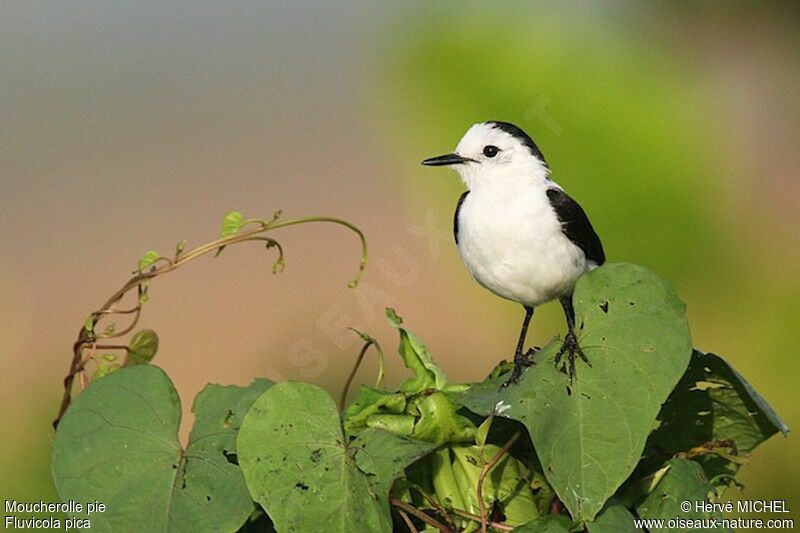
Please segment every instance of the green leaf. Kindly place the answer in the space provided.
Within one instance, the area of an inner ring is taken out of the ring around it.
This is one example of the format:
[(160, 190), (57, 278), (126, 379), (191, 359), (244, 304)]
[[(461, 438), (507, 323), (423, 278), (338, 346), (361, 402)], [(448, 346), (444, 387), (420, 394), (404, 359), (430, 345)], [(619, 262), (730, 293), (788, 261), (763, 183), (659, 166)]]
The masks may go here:
[(662, 425), (651, 436), (652, 444), (670, 453), (687, 452), (692, 448), (713, 440), (734, 440), (739, 451), (748, 452), (779, 431), (787, 434), (789, 429), (772, 408), (752, 387), (745, 379), (720, 357), (712, 353), (705, 353), (694, 350), (688, 369), (666, 402), (659, 416)]
[(440, 389), (453, 399), (456, 400), (465, 392), (471, 387), (471, 383), (450, 383)]
[(402, 414), (406, 404), (406, 398), (404, 394), (400, 393), (395, 393), (378, 390), (367, 386), (362, 386), (359, 390), (358, 394), (354, 401), (345, 409), (344, 418), (344, 424), (345, 430), (349, 433), (356, 429), (365, 427), (368, 419), (372, 416), (378, 414)]
[(464, 498), (464, 494), (456, 479), (450, 449), (447, 447), (441, 447), (425, 458), (422, 466), (427, 467), (423, 469), (430, 477), (431, 483), (436, 497), (440, 504), (447, 509), (455, 508), (464, 510), (467, 506)]
[(569, 519), (562, 515), (546, 515), (524, 525), (514, 529), (514, 533), (567, 533), (571, 531), (571, 523)]
[(386, 313), (390, 324), (398, 330), (400, 335), (400, 344), (398, 350), (406, 366), (415, 374), (415, 378), (409, 378), (399, 387), (402, 392), (413, 394), (429, 388), (441, 389), (448, 384), (446, 376), (442, 370), (429, 354), (424, 344), (414, 335), (401, 326), (402, 320), (392, 308), (387, 308)]
[[(484, 478), (482, 493), (485, 508), (490, 510), (495, 501), (499, 502), (507, 519), (503, 520), (510, 525), (520, 525), (531, 521), (539, 516), (537, 505), (529, 485), (529, 473), (522, 463), (509, 454), (505, 454)], [(479, 515), (480, 509), (477, 496), (478, 481), (484, 467), (500, 450), (500, 446), (489, 444), (482, 447), (477, 445), (461, 446), (457, 445), (451, 447), (453, 459), (453, 473), (462, 495), (468, 512)]]
[(84, 329), (89, 335), (93, 334), (95, 323), (94, 321), (95, 319), (94, 315), (89, 315), (85, 321), (84, 325)]
[(726, 459), (725, 454), (714, 453), (715, 448), (731, 448), (741, 454), (748, 454), (761, 443), (779, 431), (786, 435), (789, 429), (772, 408), (741, 375), (719, 356), (694, 350), (688, 369), (664, 405), (658, 417), (661, 423), (648, 442), (648, 449), (667, 455), (682, 453), (702, 453), (704, 448), (708, 448), (709, 453), (698, 457), (706, 472), (721, 486), (730, 483), (739, 467), (739, 462)]
[(661, 405), (685, 370), (691, 353), (691, 343), (683, 305), (666, 282), (647, 269), (630, 264), (608, 264), (583, 276), (577, 283), (573, 299), (580, 343), (592, 366), (578, 362), (577, 378), (571, 393), (567, 393), (568, 377), (554, 367), (554, 357), (561, 343), (556, 340), (535, 354), (536, 365), (528, 369), (517, 384), (501, 389), (500, 385), (508, 376), (501, 374), (473, 387), (462, 397), (463, 405), (484, 416), (492, 412), (523, 422), (529, 430), (545, 475), (576, 521), (592, 520), (607, 500), (634, 469), (638, 462)]
[(635, 516), (622, 504), (612, 497), (597, 516), (593, 522), (586, 523), (586, 527), (589, 533), (633, 533), (642, 532), (642, 530), (634, 527)]
[(412, 436), (421, 440), (433, 442), (438, 445), (447, 442), (468, 442), (474, 440), (476, 427), (469, 419), (456, 413), (460, 406), (454, 402), (444, 392), (436, 392), (425, 396), (415, 403), (415, 407), (419, 414), (419, 418), (415, 425)]
[[(664, 519), (679, 518), (692, 520), (715, 519), (722, 518), (719, 512), (708, 512), (703, 509), (697, 509), (696, 504), (713, 503), (709, 496), (714, 493), (714, 488), (706, 476), (701, 466), (694, 461), (683, 459), (673, 459), (666, 463), (666, 472), (660, 479), (646, 498), (635, 510), (641, 519)], [(701, 528), (699, 524), (691, 528), (692, 530), (707, 531), (730, 531), (726, 528), (714, 529)], [(688, 512), (683, 509), (681, 504), (687, 501), (692, 503)], [(650, 528), (651, 532), (660, 530)]]
[(158, 337), (155, 331), (150, 329), (144, 329), (139, 331), (131, 337), (128, 348), (128, 353), (124, 365), (131, 366), (149, 363), (157, 353), (159, 341)]
[(272, 387), (255, 402), (245, 418), (238, 438), (239, 460), (252, 496), (270, 515), (278, 531), (318, 531), (341, 532), (361, 531), (390, 532), (392, 527), (388, 501), (388, 492), (392, 482), (406, 466), (432, 449), (433, 445), (375, 429), (367, 429), (349, 443), (344, 434), (335, 403), (325, 391), (313, 385), (296, 382), (287, 382)]
[(145, 253), (138, 261), (138, 270), (143, 271), (152, 265), (157, 261), (160, 256), (158, 252), (151, 250)]
[(377, 429), (381, 429), (398, 435), (411, 436), (413, 432), (416, 421), (416, 417), (411, 415), (393, 414), (377, 414), (370, 416), (367, 420), (367, 427)]
[(402, 474), (408, 465), (431, 452), (436, 447), (432, 443), (420, 441), (416, 439), (399, 435), (379, 429), (370, 429), (361, 433), (351, 446), (356, 463), (359, 469), (367, 475), (373, 491), (377, 493), (381, 499), (386, 500), (393, 483)]
[(92, 381), (99, 379), (119, 370), (122, 366), (116, 362), (116, 356), (113, 360), (109, 359), (107, 355), (104, 355), (100, 360), (96, 369), (92, 375)]
[(480, 446), (484, 446), (487, 442), (488, 435), (494, 420), (494, 415), (490, 415), (480, 424), (476, 430), (475, 435), (475, 443)]
[(230, 211), (224, 216), (221, 228), (221, 236), (226, 237), (232, 235), (238, 232), (245, 222), (244, 216), (239, 211)]
[(254, 399), (271, 384), (265, 380), (257, 380), (247, 387), (209, 385), (197, 396), (193, 409), (196, 421), (185, 451), (178, 440), (181, 412), (180, 401), (172, 383), (160, 367), (141, 365), (122, 369), (92, 384), (78, 397), (62, 419), (55, 436), (52, 455), (53, 478), (61, 499), (84, 502), (98, 500), (106, 504), (107, 511), (91, 515), (92, 527), (100, 531), (233, 531), (243, 524), (254, 508), (240, 470), (235, 463), (235, 439), (242, 417)]

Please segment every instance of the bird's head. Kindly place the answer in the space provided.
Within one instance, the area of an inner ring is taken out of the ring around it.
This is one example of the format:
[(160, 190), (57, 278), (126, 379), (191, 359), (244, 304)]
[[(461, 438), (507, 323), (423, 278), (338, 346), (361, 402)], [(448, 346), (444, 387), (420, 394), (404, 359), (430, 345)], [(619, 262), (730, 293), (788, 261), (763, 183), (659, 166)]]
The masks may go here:
[(422, 161), (423, 165), (435, 166), (452, 165), (470, 189), (487, 186), (499, 182), (507, 182), (511, 179), (529, 180), (534, 179), (546, 180), (549, 170), (542, 153), (528, 135), (515, 125), (506, 122), (490, 121), (473, 125), (462, 138), (453, 153), (427, 159)]

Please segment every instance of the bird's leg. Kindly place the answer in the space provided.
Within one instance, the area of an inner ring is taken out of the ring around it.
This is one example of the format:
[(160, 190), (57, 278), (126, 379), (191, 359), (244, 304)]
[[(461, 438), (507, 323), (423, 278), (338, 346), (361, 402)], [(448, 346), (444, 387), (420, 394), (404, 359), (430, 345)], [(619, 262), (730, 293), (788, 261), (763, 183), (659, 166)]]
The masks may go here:
[(575, 314), (572, 301), (572, 293), (559, 299), (563, 307), (567, 320), (568, 330), (563, 343), (555, 358), (555, 363), (558, 367), (562, 357), (566, 353), (568, 357), (567, 368), (570, 387), (576, 378), (575, 357), (577, 355), (590, 366), (591, 366), (587, 357), (580, 347), (574, 330), (575, 324)]
[(518, 381), (524, 369), (534, 363), (529, 359), (532, 349), (523, 354), (523, 349), (528, 327), (534, 312), (533, 308), (525, 306), (525, 315), (522, 326), (514, 357), (514, 369), (511, 376), (501, 387), (505, 387)]

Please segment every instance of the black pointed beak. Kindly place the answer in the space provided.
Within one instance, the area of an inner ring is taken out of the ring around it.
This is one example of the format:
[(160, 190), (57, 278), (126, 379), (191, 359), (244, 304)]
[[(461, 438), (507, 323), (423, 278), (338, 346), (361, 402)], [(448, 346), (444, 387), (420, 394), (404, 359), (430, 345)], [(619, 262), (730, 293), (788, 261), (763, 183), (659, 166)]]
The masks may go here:
[(459, 164), (463, 164), (469, 162), (474, 162), (475, 160), (461, 156), (455, 153), (451, 153), (427, 159), (421, 162), (422, 164), (428, 166), (439, 166)]

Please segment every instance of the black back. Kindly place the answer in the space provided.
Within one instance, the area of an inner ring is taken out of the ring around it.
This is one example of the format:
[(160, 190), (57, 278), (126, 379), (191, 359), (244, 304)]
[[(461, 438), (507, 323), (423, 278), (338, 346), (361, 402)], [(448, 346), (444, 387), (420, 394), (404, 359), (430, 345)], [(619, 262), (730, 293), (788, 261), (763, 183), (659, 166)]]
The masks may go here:
[(556, 213), (566, 237), (583, 251), (587, 259), (601, 266), (605, 261), (605, 257), (601, 242), (584, 211), (579, 204), (566, 194), (562, 189), (550, 188), (546, 192), (552, 206)]
[(458, 245), (459, 223), (459, 216), (460, 210), (464, 201), (466, 197), (470, 191), (468, 190), (463, 193), (458, 200), (454, 216), (454, 222), (453, 224), (455, 241)]

